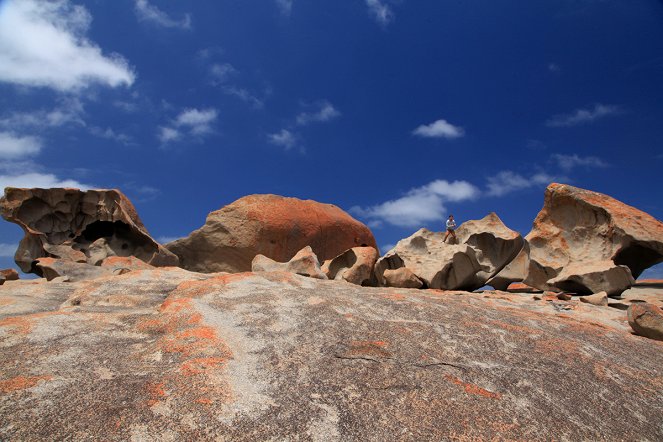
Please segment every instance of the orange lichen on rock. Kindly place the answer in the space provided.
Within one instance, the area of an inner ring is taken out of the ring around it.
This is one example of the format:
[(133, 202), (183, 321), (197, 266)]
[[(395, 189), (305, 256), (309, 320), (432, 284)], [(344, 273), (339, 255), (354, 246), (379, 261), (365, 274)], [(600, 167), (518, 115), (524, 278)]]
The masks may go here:
[(148, 401), (148, 406), (152, 406), (159, 402), (162, 399), (167, 396), (165, 389), (165, 381), (160, 383), (149, 383), (146, 385), (146, 389), (150, 398)]
[(0, 393), (4, 394), (8, 394), (20, 390), (24, 390), (36, 386), (39, 382), (44, 381), (48, 381), (53, 378), (50, 376), (18, 376), (13, 378), (5, 380), (0, 380)]
[(466, 393), (494, 399), (500, 399), (502, 395), (499, 393), (489, 391), (478, 386), (474, 384), (464, 382), (460, 379), (454, 376), (450, 375), (446, 375), (445, 378), (455, 384), (463, 387)]
[(190, 359), (184, 362), (180, 367), (180, 372), (185, 375), (189, 376), (197, 374), (201, 374), (206, 372), (210, 369), (216, 368), (221, 365), (227, 362), (227, 358), (221, 357), (209, 357), (207, 358), (196, 358)]
[(396, 301), (400, 301), (408, 299), (407, 298), (404, 294), (398, 293), (388, 293), (383, 295), (384, 298)]
[(35, 321), (48, 316), (59, 315), (68, 315), (69, 313), (56, 311), (52, 312), (44, 312), (4, 318), (0, 320), (0, 327), (6, 327), (13, 328), (14, 333), (24, 335), (28, 334), (31, 331)]

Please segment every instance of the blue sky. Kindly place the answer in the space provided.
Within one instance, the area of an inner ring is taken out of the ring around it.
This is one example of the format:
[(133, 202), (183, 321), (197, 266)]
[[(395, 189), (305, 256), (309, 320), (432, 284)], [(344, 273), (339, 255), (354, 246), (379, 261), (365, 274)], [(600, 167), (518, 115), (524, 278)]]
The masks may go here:
[[(422, 227), (441, 231), (443, 219), (452, 212), (458, 220), (477, 219), (494, 210), (508, 226), (526, 234), (542, 204), (545, 185), (556, 180), (609, 194), (662, 220), (663, 110), (663, 2), (651, 0), (540, 0), (533, 3), (513, 0), (420, 1), (408, 0), (223, 0), (190, 2), (157, 0), (75, 1), (1, 0), (0, 5), (0, 186), (32, 187), (66, 186), (120, 188), (131, 198), (154, 238), (180, 238), (204, 223), (207, 213), (250, 193), (272, 193), (334, 203), (370, 225), (382, 249)], [(16, 225), (0, 223), (0, 267), (8, 267), (22, 233)], [(646, 276), (663, 275), (660, 266)]]

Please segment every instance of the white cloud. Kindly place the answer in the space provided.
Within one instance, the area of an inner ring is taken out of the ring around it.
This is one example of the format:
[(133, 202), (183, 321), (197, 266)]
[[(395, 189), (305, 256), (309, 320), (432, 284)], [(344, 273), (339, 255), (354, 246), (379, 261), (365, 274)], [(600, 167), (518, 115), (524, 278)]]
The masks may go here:
[(17, 249), (18, 249), (18, 244), (14, 244), (0, 243), (0, 257), (7, 258), (13, 258)]
[(222, 86), (222, 91), (228, 95), (238, 98), (246, 103), (250, 104), (253, 108), (257, 109), (261, 109), (264, 105), (264, 101), (254, 95), (247, 89), (234, 86)]
[(83, 6), (72, 6), (68, 0), (41, 1), (37, 0), (5, 0), (0, 10), (0, 81), (26, 86), (47, 87), (62, 91), (74, 91), (97, 83), (112, 87), (132, 84), (135, 76), (123, 58), (115, 53), (109, 56), (103, 55), (101, 49), (86, 37), (91, 21), (91, 16)]
[(31, 136), (18, 136), (9, 132), (0, 132), (0, 155), (5, 161), (29, 157), (37, 154), (41, 151), (43, 144), (41, 139)]
[(268, 139), (270, 143), (283, 147), (287, 150), (291, 149), (297, 145), (297, 137), (293, 133), (286, 129), (283, 129), (279, 132), (268, 135)]
[(609, 105), (597, 104), (591, 109), (579, 109), (567, 114), (556, 114), (545, 122), (548, 127), (570, 127), (590, 123), (609, 116), (618, 115), (622, 113), (621, 107), (614, 105)]
[(164, 144), (174, 141), (181, 139), (181, 133), (177, 130), (173, 128), (169, 127), (159, 127), (157, 136), (161, 143)]
[(233, 96), (250, 105), (256, 109), (261, 109), (264, 105), (263, 100), (259, 98), (247, 89), (228, 83), (231, 78), (239, 74), (239, 72), (231, 63), (215, 63), (210, 66), (209, 72), (212, 79), (212, 84), (215, 86), (220, 87), (221, 91), (227, 95)]
[(453, 139), (462, 137), (465, 133), (463, 128), (449, 124), (445, 119), (440, 119), (428, 125), (422, 125), (416, 128), (413, 132), (414, 135), (429, 138), (442, 138)]
[(384, 0), (366, 0), (366, 4), (368, 8), (370, 14), (380, 25), (385, 26), (389, 24), (394, 18), (394, 14), (389, 5), (384, 2)]
[(558, 165), (562, 169), (567, 172), (579, 166), (593, 168), (604, 168), (608, 167), (608, 163), (597, 157), (593, 156), (581, 157), (576, 154), (571, 155), (557, 154), (553, 154), (551, 157)]
[(135, 0), (135, 12), (139, 20), (152, 23), (163, 27), (185, 29), (191, 29), (191, 18), (190, 14), (185, 14), (181, 20), (175, 20), (170, 17), (164, 12), (159, 9), (155, 6), (150, 4), (147, 0)]
[(556, 177), (543, 172), (537, 173), (527, 178), (512, 171), (500, 171), (497, 175), (487, 178), (487, 196), (494, 196), (498, 197), (503, 196), (509, 193), (539, 185), (546, 186), (552, 182), (559, 181), (568, 181), (562, 177)]
[(296, 118), (297, 124), (302, 126), (317, 122), (325, 122), (331, 120), (340, 116), (342, 114), (327, 100), (318, 101), (314, 106), (317, 108), (311, 112), (301, 112)]
[(227, 82), (230, 77), (238, 73), (238, 72), (231, 63), (213, 63), (210, 68), (210, 73), (213, 79), (215, 85)]
[(561, 70), (559, 65), (555, 63), (549, 63), (548, 66), (548, 70), (551, 72), (555, 73), (559, 73), (560, 71)]
[(29, 173), (5, 174), (0, 174), (0, 189), (7, 187), (30, 188), (43, 188), (64, 187), (86, 189), (93, 187), (89, 185), (81, 183), (77, 181), (68, 179), (62, 180), (53, 174), (33, 172), (27, 172)]
[(292, 11), (293, 1), (294, 0), (275, 0), (276, 4), (280, 11), (284, 16), (290, 16)]
[(5, 116), (0, 121), (0, 127), (9, 128), (15, 130), (19, 129), (26, 130), (43, 130), (48, 128), (59, 127), (70, 125), (85, 126), (86, 124), (83, 119), (84, 113), (83, 105), (79, 100), (74, 98), (65, 100), (58, 106), (50, 110), (43, 109), (31, 112), (15, 112)]
[(212, 132), (211, 124), (216, 120), (218, 115), (217, 110), (212, 108), (200, 110), (195, 108), (193, 109), (186, 109), (179, 114), (175, 121), (175, 125), (179, 127), (188, 127), (193, 135), (202, 135)]
[(366, 208), (356, 206), (350, 209), (350, 212), (372, 221), (379, 220), (400, 227), (415, 227), (427, 223), (444, 220), (446, 212), (445, 204), (449, 202), (458, 202), (475, 198), (481, 193), (477, 187), (466, 181), (459, 181), (449, 182), (445, 180), (436, 180), (426, 185), (411, 190), (402, 197)]

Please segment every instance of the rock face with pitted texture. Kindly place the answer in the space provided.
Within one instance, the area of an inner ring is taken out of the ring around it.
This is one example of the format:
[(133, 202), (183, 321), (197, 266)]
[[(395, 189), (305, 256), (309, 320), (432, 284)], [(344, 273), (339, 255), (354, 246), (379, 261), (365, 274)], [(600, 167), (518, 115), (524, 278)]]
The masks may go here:
[(273, 260), (262, 255), (255, 256), (252, 262), (252, 272), (258, 272), (282, 271), (319, 279), (327, 279), (327, 277), (321, 268), (318, 258), (313, 252), (310, 246), (307, 246), (301, 250), (289, 261), (285, 263), (281, 263)]
[(383, 271), (407, 267), (429, 288), (473, 290), (481, 287), (510, 263), (524, 247), (524, 240), (520, 234), (506, 227), (494, 212), (481, 219), (468, 221), (460, 226), (456, 233), (458, 244), (448, 244), (443, 242), (444, 234), (439, 232), (432, 232), (426, 229), (421, 229), (411, 236), (398, 242), (395, 248), (385, 254), (377, 263), (375, 269), (376, 278), (380, 284), (386, 284)]
[(55, 258), (74, 263), (96, 264), (108, 256), (134, 256), (154, 266), (172, 266), (178, 264), (178, 258), (151, 238), (131, 202), (119, 190), (94, 190), (82, 191), (78, 189), (59, 188), (49, 189), (30, 189), (6, 188), (4, 197), (0, 201), (0, 212), (3, 218), (22, 227), (25, 233), (14, 258), (23, 271), (42, 274), (36, 262), (41, 258)]
[(272, 195), (250, 195), (242, 198), (208, 215), (205, 225), (188, 236), (167, 244), (167, 248), (179, 256), (181, 266), (189, 270), (201, 272), (235, 272), (250, 271), (253, 258), (259, 254), (279, 262), (289, 261), (303, 247), (310, 246), (321, 262), (331, 259), (351, 248), (361, 246), (378, 247), (369, 228), (336, 206), (313, 201)]
[(321, 269), (329, 279), (341, 280), (358, 285), (369, 286), (376, 286), (373, 268), (379, 256), (377, 250), (372, 247), (355, 247), (332, 259), (325, 262)]
[[(529, 285), (544, 290), (555, 288), (586, 294), (604, 291), (613, 296), (629, 287), (644, 270), (663, 261), (663, 223), (648, 214), (606, 195), (562, 184), (551, 184), (546, 190), (543, 208), (534, 221), (533, 229), (526, 237), (530, 247), (530, 261), (528, 275), (524, 282)], [(598, 274), (596, 268), (600, 268), (605, 277)]]
[(77, 282), (9, 281), (0, 287), (0, 435), (2, 441), (71, 440), (129, 441), (202, 440), (422, 441), (427, 440), (663, 440), (662, 343), (632, 334), (625, 321), (626, 311), (569, 301), (534, 301), (528, 294), (451, 292), (397, 288), (372, 288), (278, 272), (225, 274), (199, 274), (176, 268), (159, 268)]

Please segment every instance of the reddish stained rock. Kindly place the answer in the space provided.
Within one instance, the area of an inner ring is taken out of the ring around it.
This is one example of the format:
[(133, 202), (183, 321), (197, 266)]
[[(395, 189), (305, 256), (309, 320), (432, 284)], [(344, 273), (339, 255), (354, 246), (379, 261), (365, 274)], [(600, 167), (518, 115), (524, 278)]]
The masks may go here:
[(0, 285), (1, 285), (6, 281), (17, 280), (19, 279), (19, 275), (17, 271), (13, 269), (2, 269), (4, 270), (0, 270)]
[(0, 213), (5, 220), (18, 224), (25, 232), (15, 256), (16, 262), (23, 271), (41, 274), (41, 270), (35, 266), (38, 258), (57, 257), (65, 261), (81, 262), (85, 256), (88, 263), (92, 263), (88, 254), (88, 246), (103, 237), (114, 256), (135, 256), (144, 261), (156, 266), (170, 266), (179, 264), (177, 257), (157, 243), (150, 236), (129, 199), (118, 190), (94, 190), (82, 191), (78, 189), (63, 188), (43, 189), (23, 189), (7, 187), (4, 196), (0, 201)]
[(351, 248), (361, 246), (378, 247), (369, 228), (336, 206), (313, 201), (272, 195), (250, 195), (242, 198), (208, 215), (205, 225), (188, 236), (167, 244), (168, 249), (180, 257), (182, 267), (197, 272), (237, 272), (250, 271), (253, 258), (259, 253), (278, 262), (286, 262), (305, 246), (310, 246), (320, 261), (331, 259)]
[[(636, 278), (646, 269), (663, 261), (663, 223), (648, 214), (606, 195), (562, 184), (553, 183), (546, 188), (544, 205), (534, 222), (533, 228), (526, 238), (530, 247), (530, 264), (526, 284), (545, 290), (556, 286), (582, 294), (590, 294), (603, 290), (614, 296), (633, 284), (631, 276)], [(621, 275), (619, 266), (627, 266), (631, 275)], [(600, 273), (610, 272), (611, 277), (602, 278)], [(583, 273), (583, 268), (587, 268), (590, 273)]]
[(663, 342), (663, 310), (655, 305), (646, 303), (632, 303), (627, 310), (628, 320), (629, 324), (637, 334)]

